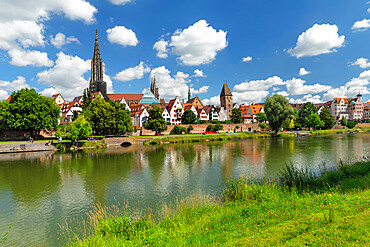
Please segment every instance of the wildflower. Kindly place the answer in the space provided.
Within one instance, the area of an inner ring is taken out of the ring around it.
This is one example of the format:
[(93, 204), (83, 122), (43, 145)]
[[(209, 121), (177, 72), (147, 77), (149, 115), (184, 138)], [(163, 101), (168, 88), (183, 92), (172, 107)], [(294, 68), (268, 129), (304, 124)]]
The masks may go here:
[(332, 194), (327, 195), (330, 197), (332, 197)]

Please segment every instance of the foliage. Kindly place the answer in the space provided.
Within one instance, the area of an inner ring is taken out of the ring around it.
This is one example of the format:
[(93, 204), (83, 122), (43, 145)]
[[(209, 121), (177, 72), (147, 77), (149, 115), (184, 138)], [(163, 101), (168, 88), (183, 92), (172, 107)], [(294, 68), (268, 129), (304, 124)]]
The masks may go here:
[(222, 130), (223, 130), (223, 125), (219, 124), (221, 123), (216, 123), (215, 127), (214, 128), (215, 133), (216, 132)]
[(156, 132), (156, 134), (160, 133), (168, 129), (167, 128), (166, 122), (162, 115), (161, 109), (159, 106), (155, 105), (154, 105), (152, 109), (149, 110), (149, 117), (148, 122), (146, 126), (146, 128)]
[(258, 126), (262, 129), (267, 129), (267, 124), (263, 123), (259, 123), (259, 125)]
[(235, 126), (236, 129), (240, 129), (240, 126), (238, 125)]
[(72, 121), (74, 121), (78, 118), (79, 114), (79, 112), (77, 111), (73, 111)]
[(321, 121), (319, 115), (317, 113), (313, 113), (308, 117), (306, 117), (305, 122), (307, 127), (310, 127), (314, 129), (319, 128), (321, 128), (325, 126), (325, 122)]
[(186, 110), (183, 114), (181, 118), (181, 123), (184, 124), (194, 124), (196, 121), (197, 117), (193, 111), (191, 110)]
[(213, 124), (209, 124), (206, 129), (207, 132), (214, 132), (215, 130), (215, 126)]
[(301, 129), (302, 127), (301, 123), (300, 122), (300, 118), (298, 109), (294, 108), (293, 109), (293, 113), (294, 127), (298, 129)]
[(60, 110), (55, 101), (48, 97), (41, 96), (33, 89), (28, 89), (26, 88), (12, 93), (10, 101), (7, 103), (3, 102), (0, 106), (2, 110), (0, 114), (0, 127), (8, 129), (19, 130), (26, 130), (31, 132), (36, 137), (38, 136), (41, 130), (45, 129), (50, 130), (55, 128), (58, 124), (58, 120), (60, 116)]
[(120, 134), (123, 134), (127, 132), (132, 132), (133, 130), (132, 123), (130, 115), (130, 111), (126, 109), (126, 105), (118, 102), (113, 101), (109, 101), (110, 105), (111, 105), (115, 108), (114, 115), (115, 123), (113, 127), (112, 128), (113, 132)]
[(287, 105), (289, 101), (284, 97), (280, 95), (276, 94), (271, 97), (267, 97), (266, 101), (265, 102), (265, 110), (271, 129), (276, 133), (280, 130), (282, 126), (284, 121), (286, 121), (286, 119), (291, 119), (294, 117), (292, 108), (287, 106)]
[(320, 116), (320, 120), (324, 122), (324, 128), (327, 129), (331, 129), (335, 124), (334, 118), (331, 114), (328, 108), (328, 107), (325, 106), (322, 110), (319, 116)]
[(89, 88), (86, 88), (83, 93), (82, 100), (82, 109), (85, 110), (87, 109), (92, 101), (92, 96), (90, 91)]
[(347, 124), (348, 122), (346, 117), (344, 116), (343, 115), (340, 121), (341, 125), (343, 126), (347, 126)]
[(93, 130), (98, 134), (105, 134), (109, 133), (112, 128), (114, 129), (115, 123), (115, 108), (109, 103), (104, 100), (104, 99), (97, 95), (87, 108), (84, 114), (91, 125)]
[(232, 110), (231, 117), (231, 121), (234, 123), (241, 123), (242, 119), (241, 113), (241, 109), (239, 108), (233, 108)]
[(178, 125), (175, 125), (172, 131), (173, 131), (174, 134), (181, 134), (186, 132), (186, 128)]
[(257, 121), (260, 123), (266, 123), (264, 122), (268, 121), (266, 114), (267, 113), (261, 112), (259, 113), (258, 113), (256, 117), (257, 117)]
[(187, 129), (187, 133), (189, 133), (194, 129), (192, 125), (189, 125)]
[(90, 123), (88, 122), (87, 121), (83, 115), (80, 115), (79, 117), (66, 128), (65, 137), (71, 140), (76, 140), (87, 139), (92, 133), (92, 129)]
[(313, 113), (317, 113), (317, 110), (314, 104), (310, 102), (307, 102), (303, 104), (301, 109), (299, 113), (300, 122), (302, 126), (307, 127), (309, 127), (306, 121)]
[(347, 121), (347, 125), (346, 126), (351, 129), (355, 127), (356, 126), (358, 122), (356, 121)]

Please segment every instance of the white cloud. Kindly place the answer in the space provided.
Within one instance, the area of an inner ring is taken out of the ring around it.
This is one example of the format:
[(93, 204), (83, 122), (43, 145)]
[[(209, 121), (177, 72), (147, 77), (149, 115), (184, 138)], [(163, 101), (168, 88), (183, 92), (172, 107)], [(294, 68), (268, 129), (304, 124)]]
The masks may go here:
[(279, 91), (281, 92), (277, 92), (276, 94), (281, 95), (285, 97), (290, 96), (288, 95), (290, 94), (285, 91)]
[(307, 95), (306, 95), (299, 99), (294, 99), (292, 98), (288, 101), (291, 103), (299, 104), (309, 102), (316, 104), (318, 103), (322, 103), (322, 101), (320, 95), (316, 95), (312, 96), (313, 95), (309, 94)]
[(127, 27), (121, 26), (115, 26), (115, 27), (106, 31), (108, 36), (109, 37), (107, 37), (110, 43), (116, 43), (121, 45), (125, 47), (128, 46), (136, 46), (138, 43), (139, 42), (136, 36), (135, 32), (134, 32), (130, 29), (125, 28)]
[(17, 66), (25, 66), (30, 65), (38, 67), (46, 66), (49, 67), (53, 65), (53, 61), (49, 59), (47, 53), (38, 51), (33, 51), (17, 49), (13, 49), (8, 52), (8, 53), (11, 58), (10, 64)]
[[(1, 90), (9, 92), (10, 94), (14, 91), (21, 90), (19, 89), (26, 88), (30, 88), (30, 86), (26, 83), (26, 79), (24, 77), (20, 76), (18, 76), (17, 79), (11, 82), (7, 81), (1, 81), (0, 79), (0, 92)], [(4, 96), (4, 93), (3, 94)]]
[(264, 101), (262, 99), (266, 98), (269, 94), (269, 92), (264, 90), (256, 90), (254, 91), (237, 92), (233, 92), (233, 102), (236, 103), (241, 104), (246, 103), (250, 104), (251, 103), (256, 103)]
[(353, 78), (343, 86), (342, 86), (338, 88), (333, 88), (325, 93), (324, 96), (324, 100), (326, 101), (334, 99), (332, 98), (345, 97), (353, 97), (359, 93), (359, 92), (363, 94), (370, 94), (369, 86), (370, 82), (370, 70), (368, 70), (363, 72), (358, 76), (360, 77)]
[(209, 86), (202, 86), (202, 87), (197, 90), (196, 90), (192, 88), (191, 89), (191, 94), (194, 95), (205, 93), (207, 93), (209, 88)]
[(204, 72), (202, 70), (196, 69), (195, 71), (194, 69), (194, 73), (193, 77), (205, 77)]
[(359, 58), (354, 62), (350, 65), (357, 65), (361, 67), (362, 68), (366, 68), (370, 67), (370, 61), (369, 63), (367, 58), (360, 57), (362, 58)]
[(33, 21), (14, 20), (10, 22), (0, 23), (0, 49), (10, 50), (18, 47), (22, 47), (27, 48), (31, 46), (44, 46), (44, 38), (43, 34), (44, 30), (44, 26)]
[(299, 72), (299, 76), (302, 76), (307, 75), (311, 73), (311, 71), (308, 71), (304, 68), (300, 68)]
[[(153, 79), (155, 75), (155, 77), (160, 96), (167, 101), (176, 97), (177, 95), (181, 99), (186, 99), (188, 91), (188, 83), (190, 83), (189, 75), (179, 71), (174, 77), (171, 76), (171, 72), (165, 66), (161, 66), (156, 68), (151, 71), (150, 79)], [(207, 86), (203, 86), (199, 90), (193, 90), (199, 94), (206, 92), (208, 90)]]
[(7, 91), (0, 89), (0, 100), (6, 100), (9, 96)]
[(370, 28), (370, 19), (364, 19), (360, 21), (356, 21), (353, 25), (352, 28), (352, 30), (361, 31), (368, 30), (366, 29)]
[(112, 4), (119, 5), (124, 5), (128, 3), (132, 2), (132, 0), (109, 0)]
[(292, 95), (312, 94), (316, 94), (322, 92), (330, 90), (332, 88), (331, 86), (318, 84), (319, 83), (312, 85), (304, 85), (305, 83), (305, 81), (301, 79), (298, 79), (294, 78), (290, 80), (285, 81), (287, 82), (286, 83), (287, 92)]
[(157, 56), (165, 57), (165, 53), (167, 56), (167, 44), (171, 49), (171, 53), (179, 56), (178, 61), (185, 65), (190, 66), (211, 63), (215, 58), (218, 52), (228, 46), (228, 43), (226, 39), (227, 32), (219, 29), (218, 31), (211, 26), (204, 20), (200, 20), (184, 30), (179, 30), (175, 31), (171, 38), (171, 42), (168, 44), (163, 40), (158, 41), (154, 46), (154, 47), (158, 52)]
[(248, 62), (252, 61), (252, 57), (250, 56), (246, 56), (248, 57), (243, 57), (242, 60), (242, 62)]
[(56, 92), (61, 93), (66, 99), (70, 99), (74, 97), (82, 94), (84, 89), (88, 87), (88, 82), (83, 76), (86, 72), (90, 70), (90, 60), (84, 60), (77, 56), (65, 55), (62, 51), (57, 54), (57, 59), (53, 68), (37, 73), (38, 81), (55, 88)]
[(285, 83), (281, 78), (277, 76), (272, 76), (274, 77), (270, 77), (265, 80), (256, 80), (248, 82), (243, 82), (234, 86), (233, 91), (234, 92), (240, 92), (238, 93), (249, 91), (254, 91), (259, 90), (264, 91), (268, 89), (273, 86), (278, 85), (285, 85)]
[(209, 99), (203, 99), (202, 101), (203, 105), (220, 105), (220, 96), (218, 95), (219, 96), (214, 96)]
[(168, 47), (168, 41), (165, 41), (162, 39), (158, 41), (153, 45), (153, 49), (157, 50), (157, 54), (156, 56), (160, 58), (167, 58), (168, 56), (168, 54), (167, 54), (169, 51), (167, 47)]
[(88, 2), (84, 0), (62, 0), (64, 1), (56, 0), (16, 0), (18, 1), (10, 0), (1, 0), (0, 17), (0, 22), (4, 22), (17, 20), (21, 20), (36, 21), (48, 19), (50, 18), (51, 14), (64, 14), (68, 19), (75, 20), (82, 20), (87, 23), (92, 23), (95, 21), (94, 14), (98, 11), (95, 7)]
[(128, 68), (120, 72), (114, 77), (116, 80), (123, 81), (130, 81), (135, 79), (139, 79), (143, 78), (145, 73), (149, 73), (150, 72), (150, 68), (145, 65), (144, 62), (140, 62), (140, 64), (135, 67)]
[(336, 25), (324, 24), (316, 24), (301, 34), (298, 38), (295, 49), (289, 49), (288, 51), (292, 56), (296, 56), (298, 58), (308, 56), (308, 57), (313, 56), (329, 53), (336, 52), (336, 48), (339, 48), (343, 46), (345, 39), (345, 35), (339, 36), (338, 33), (338, 28)]
[(61, 33), (57, 33), (54, 38), (52, 35), (51, 38), (51, 42), (55, 47), (59, 49), (64, 45), (68, 44), (72, 42), (80, 43), (78, 39), (73, 36), (68, 37), (66, 38), (65, 34)]

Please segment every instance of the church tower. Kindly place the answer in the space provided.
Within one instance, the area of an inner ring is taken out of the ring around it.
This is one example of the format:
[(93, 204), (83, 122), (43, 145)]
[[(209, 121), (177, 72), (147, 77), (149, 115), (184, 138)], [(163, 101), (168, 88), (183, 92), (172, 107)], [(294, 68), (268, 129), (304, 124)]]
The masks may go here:
[(157, 100), (159, 100), (159, 91), (156, 85), (156, 81), (155, 76), (153, 80), (151, 83), (150, 91), (151, 91)]
[(233, 108), (232, 95), (231, 91), (228, 86), (227, 83), (224, 83), (220, 96), (220, 100), (221, 106), (222, 107), (226, 110), (227, 115), (227, 119), (230, 120), (231, 118), (231, 113)]
[(190, 101), (191, 97), (190, 85), (188, 88), (188, 101)]
[(103, 64), (100, 53), (97, 30), (96, 29), (95, 44), (93, 57), (91, 61), (91, 76), (90, 80), (89, 89), (92, 95), (93, 94), (99, 92), (101, 92), (104, 97), (106, 96), (107, 90), (107, 86), (106, 82), (103, 81)]

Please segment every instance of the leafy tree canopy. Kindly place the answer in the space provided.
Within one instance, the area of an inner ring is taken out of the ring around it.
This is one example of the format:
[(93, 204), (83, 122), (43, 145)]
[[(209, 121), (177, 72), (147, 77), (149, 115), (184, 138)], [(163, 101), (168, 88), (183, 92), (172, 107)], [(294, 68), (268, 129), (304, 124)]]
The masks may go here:
[(160, 107), (156, 105), (154, 105), (152, 109), (149, 110), (149, 114), (148, 123), (146, 124), (146, 128), (156, 132), (156, 134), (163, 132), (163, 131), (167, 130), (167, 125), (165, 120), (162, 115), (162, 112)]
[(195, 114), (192, 110), (186, 110), (183, 114), (181, 120), (182, 124), (194, 124), (196, 121), (197, 116)]
[(115, 116), (115, 108), (109, 103), (99, 96), (96, 96), (92, 102), (89, 105), (86, 110), (84, 114), (91, 125), (94, 131), (98, 134), (104, 134), (108, 133), (112, 130), (110, 129), (115, 129), (115, 123), (116, 125)]
[(319, 115), (316, 113), (312, 113), (308, 118), (307, 116), (305, 120), (307, 127), (311, 127), (315, 129), (317, 128), (321, 128), (325, 126), (325, 124), (322, 120), (321, 122)]
[(329, 107), (324, 107), (321, 112), (319, 116), (320, 116), (320, 120), (324, 122), (324, 128), (327, 129), (331, 129), (335, 124), (334, 118), (331, 114), (328, 108)]
[(233, 123), (241, 123), (242, 119), (241, 109), (239, 108), (234, 108), (233, 110), (232, 108), (231, 119)]
[(261, 112), (257, 114), (257, 121), (260, 123), (264, 123), (268, 120), (266, 114), (263, 112)]
[(340, 121), (341, 121), (341, 125), (343, 126), (347, 126), (347, 124), (348, 122), (346, 117), (344, 116), (343, 116)]
[(130, 111), (126, 109), (126, 105), (124, 104), (118, 103), (120, 102), (109, 101), (109, 103), (113, 106), (115, 110), (114, 115), (115, 120), (115, 124), (113, 127), (113, 129), (116, 133), (121, 134), (126, 133), (124, 132), (129, 132), (133, 131), (132, 122), (130, 115)]
[(265, 102), (265, 110), (271, 129), (277, 133), (282, 126), (284, 121), (288, 119), (292, 119), (294, 117), (292, 108), (287, 106), (287, 105), (289, 101), (285, 97), (276, 94), (271, 97), (267, 97), (267, 98)]
[(72, 140), (87, 139), (92, 133), (93, 132), (90, 124), (83, 115), (79, 115), (76, 120), (72, 122), (69, 126), (63, 128), (63, 127), (59, 130), (57, 131), (56, 136), (63, 136), (63, 135), (67, 138)]
[(306, 119), (310, 119), (309, 118), (313, 113), (317, 113), (317, 110), (314, 104), (310, 102), (307, 102), (303, 104), (301, 109), (299, 113), (300, 121), (301, 125), (304, 126), (309, 127), (307, 123), (306, 124)]
[(2, 109), (0, 116), (0, 127), (17, 130), (25, 130), (30, 131), (33, 135), (37, 137), (42, 129), (50, 130), (54, 128), (58, 125), (58, 121), (60, 117), (60, 110), (55, 101), (48, 97), (42, 96), (36, 93), (35, 89), (28, 89), (26, 88), (12, 93), (10, 101), (7, 103), (3, 102), (0, 106)]

